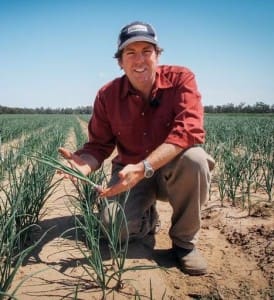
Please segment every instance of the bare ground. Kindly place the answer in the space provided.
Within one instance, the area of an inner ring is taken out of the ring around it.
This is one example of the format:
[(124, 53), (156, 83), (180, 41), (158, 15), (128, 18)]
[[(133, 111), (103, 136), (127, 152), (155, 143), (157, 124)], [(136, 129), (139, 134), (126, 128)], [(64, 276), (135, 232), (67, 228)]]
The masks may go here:
[[(208, 261), (209, 273), (203, 276), (189, 276), (180, 271), (173, 253), (170, 248), (171, 244), (168, 234), (170, 224), (171, 208), (167, 202), (158, 202), (157, 207), (160, 217), (161, 229), (155, 236), (151, 235), (142, 240), (130, 243), (127, 256), (126, 266), (151, 265), (162, 267), (143, 271), (131, 271), (123, 275), (124, 285), (119, 291), (110, 291), (106, 299), (230, 299), (274, 299), (273, 285), (274, 279), (273, 275), (274, 267), (273, 256), (274, 252), (273, 207), (270, 203), (262, 203), (253, 212), (253, 216), (248, 217), (246, 211), (228, 205), (221, 207), (216, 192), (203, 210), (203, 223), (198, 247)], [(58, 191), (48, 201), (45, 208), (45, 214), (40, 223), (41, 231), (35, 233), (34, 238), (51, 228), (44, 239), (20, 269), (15, 279), (11, 290), (23, 279), (32, 274), (22, 285), (17, 292), (17, 298), (21, 300), (28, 299), (101, 299), (102, 293), (94, 284), (91, 278), (87, 276), (82, 267), (86, 262), (76, 245), (73, 234), (60, 235), (66, 230), (73, 226), (73, 206), (67, 194), (74, 193), (73, 187), (69, 181), (64, 181)], [(73, 145), (74, 136), (67, 143)], [(109, 259), (106, 253), (104, 259), (107, 264)], [(137, 292), (140, 298), (136, 298)], [(78, 288), (77, 297), (75, 292)]]
[[(169, 204), (164, 202), (158, 202), (158, 206), (161, 222), (161, 229), (155, 236), (149, 236), (141, 241), (130, 243), (127, 257), (126, 266), (141, 265), (156, 265), (166, 268), (125, 273), (123, 278), (128, 280), (119, 292), (112, 292), (107, 299), (134, 299), (137, 290), (142, 299), (150, 299), (150, 280), (151, 284), (153, 299), (171, 299), (271, 299), (271, 285), (273, 289), (273, 222), (270, 218), (253, 220), (253, 218), (230, 216), (231, 208), (210, 207), (204, 213), (203, 227), (201, 231), (199, 248), (207, 259), (209, 267), (209, 274), (199, 277), (189, 276), (181, 272), (177, 267), (177, 262), (170, 248), (171, 244), (168, 235), (171, 211)], [(73, 238), (69, 236), (59, 237), (65, 230), (73, 226), (73, 219), (72, 214), (68, 207), (70, 203), (66, 197), (60, 197), (56, 194), (47, 204), (47, 213), (40, 224), (43, 231), (55, 226), (50, 232), (21, 269), (15, 281), (14, 286), (27, 275), (43, 270), (42, 272), (32, 276), (21, 287), (17, 295), (19, 299), (45, 299), (49, 297), (53, 299), (74, 299), (74, 295), (77, 284), (80, 284), (77, 299), (100, 299), (101, 293), (94, 285), (91, 279), (84, 272), (81, 265), (86, 263), (76, 246)], [(59, 191), (59, 196), (63, 193)]]

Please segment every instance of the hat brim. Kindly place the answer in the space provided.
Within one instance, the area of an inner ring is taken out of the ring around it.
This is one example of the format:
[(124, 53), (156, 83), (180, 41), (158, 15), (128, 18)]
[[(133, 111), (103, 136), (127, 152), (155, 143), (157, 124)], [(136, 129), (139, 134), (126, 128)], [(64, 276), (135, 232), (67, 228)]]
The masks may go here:
[(151, 43), (155, 45), (157, 45), (158, 44), (156, 40), (150, 37), (142, 36), (137, 36), (135, 37), (134, 37), (127, 39), (124, 43), (120, 45), (119, 49), (118, 49), (119, 51), (123, 49), (130, 44), (134, 42), (146, 42)]

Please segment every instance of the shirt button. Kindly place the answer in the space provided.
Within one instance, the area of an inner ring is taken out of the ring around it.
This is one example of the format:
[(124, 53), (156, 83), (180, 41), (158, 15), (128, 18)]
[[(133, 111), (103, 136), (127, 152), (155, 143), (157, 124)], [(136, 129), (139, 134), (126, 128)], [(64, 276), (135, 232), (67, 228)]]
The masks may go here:
[(143, 116), (146, 114), (143, 112), (140, 114)]
[(149, 153), (149, 150), (145, 150), (146, 153)]
[(148, 134), (145, 132), (142, 134), (145, 136)]

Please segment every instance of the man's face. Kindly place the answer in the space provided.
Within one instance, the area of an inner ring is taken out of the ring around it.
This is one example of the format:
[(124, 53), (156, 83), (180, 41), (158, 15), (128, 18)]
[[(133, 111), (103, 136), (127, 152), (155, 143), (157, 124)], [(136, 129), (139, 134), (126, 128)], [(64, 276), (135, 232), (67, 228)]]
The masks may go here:
[(122, 54), (121, 58), (119, 62), (120, 67), (122, 68), (129, 79), (134, 88), (145, 94), (145, 95), (149, 93), (151, 89), (155, 79), (156, 70), (158, 62), (158, 55), (155, 49), (155, 45), (145, 42), (134, 42), (125, 47)]

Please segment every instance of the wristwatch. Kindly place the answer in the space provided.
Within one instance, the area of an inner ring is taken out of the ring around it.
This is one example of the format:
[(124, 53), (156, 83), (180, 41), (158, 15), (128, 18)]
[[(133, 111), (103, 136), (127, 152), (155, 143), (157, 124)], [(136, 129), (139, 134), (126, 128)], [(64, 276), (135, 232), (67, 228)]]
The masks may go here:
[(143, 160), (144, 168), (144, 177), (147, 178), (151, 178), (153, 176), (154, 172), (154, 170), (150, 164), (147, 160)]

